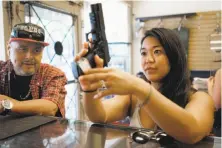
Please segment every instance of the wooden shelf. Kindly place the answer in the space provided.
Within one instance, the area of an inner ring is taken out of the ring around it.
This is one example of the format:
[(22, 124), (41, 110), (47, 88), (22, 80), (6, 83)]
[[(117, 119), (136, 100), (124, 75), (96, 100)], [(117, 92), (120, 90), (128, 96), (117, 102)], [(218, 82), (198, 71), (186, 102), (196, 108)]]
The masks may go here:
[(139, 22), (144, 22), (152, 19), (156, 19), (161, 18), (161, 19), (165, 18), (180, 17), (184, 17), (184, 16), (188, 17), (196, 15), (196, 13), (184, 13), (182, 14), (165, 15), (159, 16), (145, 17), (139, 17), (135, 19), (141, 21)]
[(221, 60), (215, 60), (212, 62), (221, 62)]

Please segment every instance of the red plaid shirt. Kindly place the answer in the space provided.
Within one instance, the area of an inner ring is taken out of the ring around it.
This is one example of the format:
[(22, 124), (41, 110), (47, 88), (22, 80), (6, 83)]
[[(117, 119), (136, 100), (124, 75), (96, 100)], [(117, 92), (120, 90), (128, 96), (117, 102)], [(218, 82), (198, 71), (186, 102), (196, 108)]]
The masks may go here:
[[(33, 75), (29, 86), (31, 90), (31, 92), (33, 99), (44, 99), (49, 100), (55, 103), (58, 107), (63, 117), (65, 117), (65, 105), (64, 107), (66, 93), (65, 86), (67, 84), (67, 80), (63, 72), (60, 70), (50, 65), (41, 63), (39, 70)], [(10, 60), (5, 62), (1, 61), (0, 62), (0, 94), (9, 96), (9, 91), (8, 79), (5, 79), (9, 71), (12, 71), (13, 67), (13, 66)], [(22, 86), (17, 86), (20, 87)]]

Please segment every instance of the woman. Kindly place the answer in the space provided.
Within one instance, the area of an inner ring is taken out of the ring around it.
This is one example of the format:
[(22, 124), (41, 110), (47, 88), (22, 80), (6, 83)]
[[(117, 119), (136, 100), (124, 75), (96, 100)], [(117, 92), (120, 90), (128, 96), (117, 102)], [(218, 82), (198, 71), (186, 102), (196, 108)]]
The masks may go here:
[[(152, 129), (158, 127), (179, 141), (192, 144), (197, 142), (210, 133), (213, 122), (213, 110), (214, 112), (213, 102), (210, 96), (203, 92), (192, 92), (190, 87), (186, 56), (184, 48), (182, 46), (178, 36), (171, 30), (162, 28), (156, 28), (146, 32), (144, 37), (142, 38), (140, 51), (141, 55), (141, 62), (144, 73), (150, 82), (150, 84), (141, 79), (128, 73), (119, 70), (107, 68), (102, 69), (103, 61), (97, 56), (94, 57), (97, 64), (97, 68), (92, 69), (85, 71), (85, 75), (79, 77), (79, 81), (83, 90), (86, 91), (83, 96), (83, 102), (86, 113), (92, 122), (100, 122), (107, 123), (123, 119), (128, 115), (132, 116), (130, 125), (140, 127)], [(76, 62), (84, 55), (87, 53), (87, 43), (86, 43), (83, 50), (75, 59)], [(111, 94), (117, 94), (114, 98), (102, 101), (101, 98)], [(95, 91), (105, 85), (107, 89), (100, 91)]]

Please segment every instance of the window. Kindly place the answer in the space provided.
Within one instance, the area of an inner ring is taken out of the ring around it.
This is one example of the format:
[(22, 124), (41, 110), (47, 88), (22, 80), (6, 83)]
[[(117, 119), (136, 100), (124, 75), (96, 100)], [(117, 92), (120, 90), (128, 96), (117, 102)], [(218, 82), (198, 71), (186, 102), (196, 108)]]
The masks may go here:
[[(49, 46), (48, 46), (44, 49), (43, 54), (42, 62), (50, 64), (60, 69), (66, 74), (67, 78), (69, 81), (74, 80), (73, 74), (72, 73), (70, 64), (73, 60), (74, 56), (74, 45), (73, 24), (72, 26), (73, 22), (72, 16), (53, 11), (39, 7), (35, 6), (31, 6), (33, 7), (32, 12), (31, 22), (40, 26), (44, 28), (45, 32), (45, 41), (49, 43)], [(63, 50), (61, 55), (56, 54), (54, 47), (56, 42), (58, 42), (58, 41), (62, 43), (63, 49)], [(29, 22), (30, 17), (26, 16), (24, 21)]]
[[(77, 90), (77, 85), (74, 80), (74, 77), (72, 72), (71, 63), (74, 58), (74, 44), (75, 46), (74, 39), (75, 35), (74, 28), (75, 20), (76, 16), (70, 13), (60, 12), (60, 10), (55, 9), (42, 6), (42, 5), (31, 4), (25, 6), (29, 8), (25, 10), (31, 10), (25, 12), (26, 16), (25, 17), (25, 22), (31, 22), (40, 26), (45, 30), (45, 42), (48, 42), (50, 45), (44, 48), (43, 54), (42, 63), (46, 63), (54, 66), (60, 69), (65, 73), (68, 83), (66, 86), (67, 94), (65, 99), (66, 117), (67, 118), (77, 119), (78, 109), (78, 99), (76, 99), (78, 95)], [(55, 46), (59, 41), (63, 48), (62, 52), (56, 52)]]
[(109, 43), (109, 50), (111, 58), (111, 59), (108, 66), (111, 67), (113, 67), (124, 70), (125, 71), (130, 72), (130, 44), (128, 43)]
[[(130, 33), (131, 35), (130, 29), (131, 31), (130, 14), (130, 8), (128, 4), (124, 2), (103, 2), (102, 4), (104, 19), (106, 35), (109, 46), (109, 50), (111, 58), (110, 62), (109, 63), (109, 67), (119, 68), (120, 69), (124, 71), (131, 72), (131, 38)], [(90, 11), (90, 5), (86, 4), (87, 9), (85, 12), (85, 18), (84, 20), (86, 25), (85, 26), (85, 32), (89, 32), (90, 30), (90, 24), (88, 15)]]
[(120, 2), (111, 2), (107, 3), (103, 3), (103, 9), (105, 25), (106, 29), (106, 33), (109, 46), (109, 48), (111, 59), (108, 67), (112, 67), (120, 69), (124, 71), (130, 72), (131, 71), (130, 58), (131, 41), (130, 40), (130, 20), (129, 7), (126, 3)]
[(4, 34), (4, 30), (3, 15), (3, 3), (1, 0), (0, 5), (0, 52), (1, 50), (0, 55), (0, 60), (3, 60), (4, 62), (5, 58), (5, 45)]

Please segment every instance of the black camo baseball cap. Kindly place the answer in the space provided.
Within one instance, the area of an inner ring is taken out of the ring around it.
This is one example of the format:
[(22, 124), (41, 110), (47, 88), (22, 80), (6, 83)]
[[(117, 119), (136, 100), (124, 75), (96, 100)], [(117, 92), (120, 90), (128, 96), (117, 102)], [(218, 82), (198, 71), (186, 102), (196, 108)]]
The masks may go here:
[(45, 37), (45, 33), (43, 28), (37, 25), (30, 23), (23, 23), (19, 24), (16, 24), (13, 28), (11, 34), (11, 36), (9, 42), (14, 41), (26, 41), (39, 43), (45, 45), (43, 46), (47, 46), (50, 44), (45, 42), (44, 43)]

